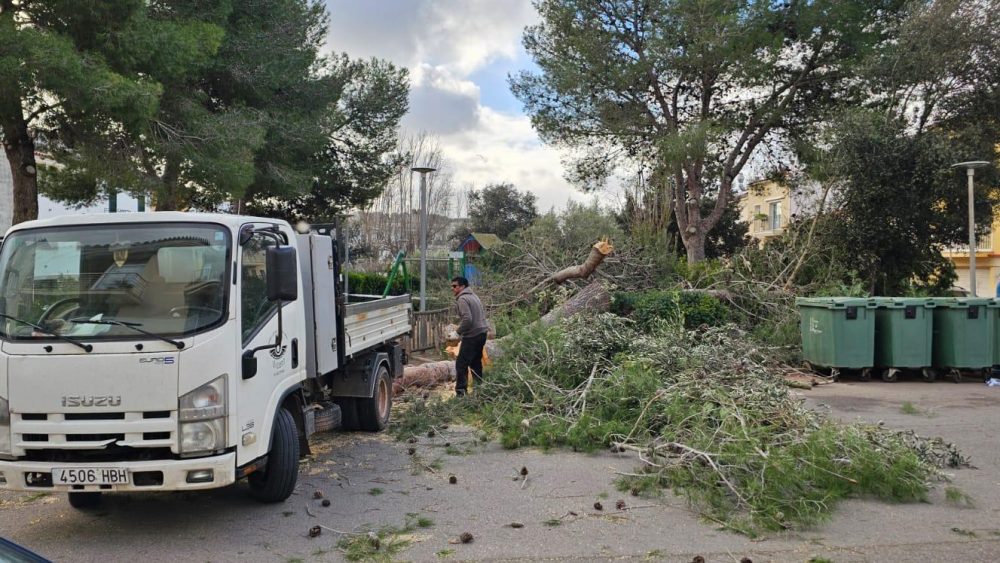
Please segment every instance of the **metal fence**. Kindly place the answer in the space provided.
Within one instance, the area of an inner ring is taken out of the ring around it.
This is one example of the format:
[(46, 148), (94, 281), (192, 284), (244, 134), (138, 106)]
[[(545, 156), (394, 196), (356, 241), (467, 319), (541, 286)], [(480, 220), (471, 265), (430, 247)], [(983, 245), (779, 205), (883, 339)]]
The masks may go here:
[(413, 324), (412, 331), (407, 343), (407, 352), (416, 352), (433, 349), (440, 349), (444, 343), (444, 334), (443, 327), (451, 321), (452, 313), (452, 308), (439, 309), (413, 313)]

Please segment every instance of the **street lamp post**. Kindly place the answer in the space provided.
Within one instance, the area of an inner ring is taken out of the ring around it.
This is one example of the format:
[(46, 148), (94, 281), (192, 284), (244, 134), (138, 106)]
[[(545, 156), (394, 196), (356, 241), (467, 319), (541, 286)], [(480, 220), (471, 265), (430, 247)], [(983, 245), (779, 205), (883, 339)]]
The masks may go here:
[(414, 167), (410, 170), (420, 173), (421, 177), (420, 194), (420, 207), (421, 211), (420, 222), (420, 247), (421, 251), (420, 260), (420, 312), (426, 311), (426, 266), (427, 244), (427, 174), (436, 170), (436, 168), (424, 166), (422, 167)]
[(964, 168), (967, 170), (968, 188), (968, 219), (969, 243), (970, 291), (973, 297), (977, 297), (976, 260), (976, 242), (975, 231), (974, 202), (974, 177), (975, 169), (990, 165), (988, 161), (968, 161), (954, 164), (953, 163), (952, 168)]

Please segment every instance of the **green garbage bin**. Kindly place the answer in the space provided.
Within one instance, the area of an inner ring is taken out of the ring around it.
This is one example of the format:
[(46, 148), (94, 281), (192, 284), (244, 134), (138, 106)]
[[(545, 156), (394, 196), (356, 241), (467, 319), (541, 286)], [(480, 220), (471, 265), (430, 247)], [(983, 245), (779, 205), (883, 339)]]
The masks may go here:
[(875, 311), (875, 367), (884, 368), (881, 379), (892, 382), (897, 380), (900, 369), (919, 369), (925, 380), (932, 381), (935, 375), (932, 368), (933, 324), (933, 310), (937, 304), (930, 298), (872, 298), (877, 307)]
[(874, 316), (875, 302), (865, 298), (836, 297), (832, 298), (799, 298), (795, 300), (800, 312), (800, 331), (802, 340), (803, 358), (813, 366), (831, 368), (835, 377), (841, 369), (860, 369), (862, 379), (869, 379), (874, 362)]
[(993, 355), (992, 364), (995, 368), (1000, 366), (1000, 299), (991, 299), (986, 307), (991, 321), (993, 332)]
[(961, 378), (960, 370), (984, 370), (993, 365), (994, 351), (993, 341), (994, 325), (992, 308), (988, 308), (992, 300), (984, 298), (935, 298), (933, 348), (933, 367), (947, 369), (957, 383)]

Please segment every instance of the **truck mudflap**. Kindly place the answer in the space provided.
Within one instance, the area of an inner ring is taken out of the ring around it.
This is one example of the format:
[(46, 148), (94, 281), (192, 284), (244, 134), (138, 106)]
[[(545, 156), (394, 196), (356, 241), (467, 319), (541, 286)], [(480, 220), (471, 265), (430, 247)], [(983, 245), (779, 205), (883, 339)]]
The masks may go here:
[[(209, 489), (226, 486), (236, 481), (235, 451), (220, 455), (193, 459), (69, 464), (64, 463), (16, 461), (0, 461), (0, 489), (20, 491), (90, 492), (181, 490)], [(54, 476), (59, 475), (66, 481), (78, 480), (79, 475), (85, 481), (92, 471), (98, 481), (102, 480), (101, 474), (116, 476), (112, 481), (120, 481), (120, 475), (128, 476), (125, 482), (108, 483), (109, 479), (104, 479), (104, 484), (85, 484), (59, 483)]]

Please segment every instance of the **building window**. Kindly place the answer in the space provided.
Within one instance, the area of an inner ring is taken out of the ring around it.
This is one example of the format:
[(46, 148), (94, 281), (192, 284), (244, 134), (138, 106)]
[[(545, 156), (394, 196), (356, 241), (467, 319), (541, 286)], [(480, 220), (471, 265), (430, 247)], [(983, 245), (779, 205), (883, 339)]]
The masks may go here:
[(781, 201), (776, 201), (774, 202), (770, 202), (769, 207), (769, 212), (768, 217), (770, 230), (777, 230), (781, 228), (782, 221), (781, 212)]
[(755, 205), (753, 211), (753, 217), (752, 221), (754, 225), (754, 231), (762, 231), (764, 228), (764, 222), (761, 216), (761, 205)]

